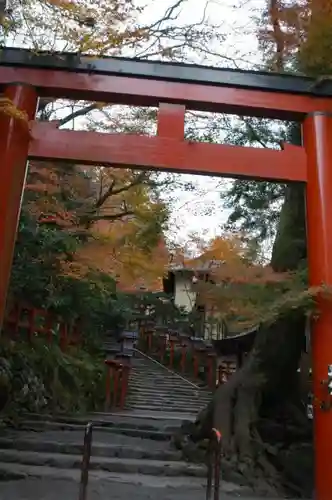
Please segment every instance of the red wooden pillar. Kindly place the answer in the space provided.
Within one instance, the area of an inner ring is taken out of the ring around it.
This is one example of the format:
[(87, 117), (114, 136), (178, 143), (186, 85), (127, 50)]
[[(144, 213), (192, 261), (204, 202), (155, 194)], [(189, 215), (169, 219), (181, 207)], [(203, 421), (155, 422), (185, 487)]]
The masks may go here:
[(166, 351), (167, 345), (167, 335), (162, 335), (159, 337), (160, 345), (160, 363), (163, 363)]
[(194, 348), (193, 357), (193, 363), (194, 375), (197, 379), (198, 376), (199, 370), (199, 352), (195, 349)]
[(216, 354), (213, 352), (209, 352), (208, 354), (207, 352), (208, 372), (208, 384), (211, 389), (215, 389), (216, 385)]
[(218, 367), (218, 385), (220, 385), (224, 383), (223, 376), (223, 366), (220, 364)]
[[(27, 169), (27, 160), (30, 136), (28, 122), (11, 116), (0, 109), (0, 227), (0, 332), (3, 324), (7, 292), (10, 276), (18, 221), (20, 213), (22, 195), (24, 187)], [(17, 108), (25, 112), (29, 120), (34, 119), (37, 107), (38, 97), (35, 88), (26, 84), (14, 83), (7, 86), (4, 92), (4, 98), (10, 99)]]
[(178, 339), (176, 337), (170, 336), (169, 341), (170, 351), (169, 366), (172, 370), (173, 369), (174, 361), (175, 345), (178, 341)]
[(35, 333), (36, 329), (36, 324), (37, 310), (33, 308), (28, 310), (28, 340), (31, 342)]
[(147, 347), (148, 354), (149, 353), (153, 352), (152, 351), (153, 332), (154, 331), (149, 330), (147, 332), (146, 330)]
[(126, 397), (127, 395), (129, 382), (130, 366), (128, 363), (124, 363), (122, 367), (121, 389), (120, 402), (120, 409), (123, 409), (125, 405)]
[[(123, 365), (115, 360), (108, 360), (108, 359), (104, 361), (106, 368), (106, 384), (105, 407), (105, 411), (109, 411), (110, 407), (117, 407), (118, 398), (119, 386), (121, 372)], [(111, 386), (113, 382), (113, 387)]]
[(54, 323), (55, 323), (53, 314), (49, 311), (46, 311), (45, 326), (45, 331), (49, 345), (51, 345), (53, 341), (53, 329)]
[[(308, 163), (307, 194), (307, 225), (309, 278), (310, 285), (314, 287), (322, 284), (332, 287), (332, 114), (315, 113), (306, 118), (303, 128), (304, 146), (306, 150)], [(315, 480), (316, 500), (331, 500), (332, 484), (332, 416), (331, 399), (328, 394), (326, 383), (328, 372), (328, 365), (332, 364), (332, 302), (324, 296), (320, 296), (316, 299), (319, 310), (319, 318), (313, 321), (312, 328), (313, 389), (314, 395), (314, 429), (315, 451)]]
[(122, 364), (117, 364), (114, 371), (113, 386), (113, 399), (112, 403), (114, 407), (116, 407), (118, 403), (118, 398), (119, 390), (121, 379), (120, 379), (122, 372)]
[(60, 347), (63, 352), (64, 352), (67, 350), (68, 344), (68, 324), (63, 320), (61, 320), (59, 329), (60, 341)]
[(184, 374), (186, 368), (186, 364), (187, 350), (187, 344), (183, 343), (181, 345), (181, 370)]

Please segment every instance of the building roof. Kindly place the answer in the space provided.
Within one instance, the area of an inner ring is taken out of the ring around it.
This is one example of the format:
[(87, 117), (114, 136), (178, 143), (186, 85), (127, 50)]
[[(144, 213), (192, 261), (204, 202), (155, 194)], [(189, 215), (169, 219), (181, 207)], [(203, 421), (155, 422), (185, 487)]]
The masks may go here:
[(219, 268), (226, 262), (223, 260), (209, 259), (205, 261), (201, 258), (197, 258), (189, 261), (187, 263), (170, 265), (169, 267), (169, 271), (172, 272), (186, 271), (191, 272), (206, 272), (214, 270)]

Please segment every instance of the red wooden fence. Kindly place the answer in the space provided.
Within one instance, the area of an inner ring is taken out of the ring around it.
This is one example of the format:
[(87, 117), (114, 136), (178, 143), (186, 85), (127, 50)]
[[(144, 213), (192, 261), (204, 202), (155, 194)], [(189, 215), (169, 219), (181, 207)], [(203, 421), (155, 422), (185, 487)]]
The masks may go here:
[(40, 309), (24, 304), (16, 304), (10, 308), (5, 318), (3, 327), (4, 333), (8, 335), (12, 338), (17, 339), (21, 336), (30, 341), (37, 336), (43, 336), (50, 345), (58, 338), (62, 350), (65, 351), (69, 345), (78, 345), (81, 341), (80, 321), (76, 319), (70, 323), (66, 322), (57, 315), (50, 311), (45, 309)]

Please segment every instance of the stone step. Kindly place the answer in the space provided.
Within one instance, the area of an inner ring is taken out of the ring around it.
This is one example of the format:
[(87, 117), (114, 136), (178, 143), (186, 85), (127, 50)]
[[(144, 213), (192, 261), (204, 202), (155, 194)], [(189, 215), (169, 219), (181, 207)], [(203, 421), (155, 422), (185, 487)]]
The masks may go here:
[(172, 384), (165, 384), (161, 382), (155, 382), (150, 380), (145, 382), (134, 380), (129, 381), (129, 387), (131, 388), (154, 391), (161, 391), (165, 393), (169, 393), (171, 394), (175, 393), (180, 395), (195, 396), (201, 396), (210, 397), (213, 395), (212, 391), (198, 389), (179, 386)]
[(129, 394), (126, 401), (146, 402), (150, 402), (156, 405), (163, 406), (161, 405), (168, 406), (194, 407), (193, 408), (206, 406), (207, 403), (204, 401), (184, 401), (181, 399), (167, 399), (148, 397), (143, 396), (145, 395), (135, 394)]
[(136, 372), (136, 373), (131, 371), (130, 375), (131, 379), (151, 380), (152, 376), (153, 380), (157, 380), (165, 382), (172, 382), (182, 386), (190, 388), (194, 388), (192, 384), (188, 383), (187, 383), (179, 377), (174, 375), (175, 376), (164, 374), (166, 373), (156, 373), (155, 371), (151, 372), (141, 371), (143, 372)]
[(125, 407), (128, 410), (143, 411), (148, 412), (152, 411), (161, 413), (165, 413), (174, 414), (172, 413), (182, 414), (186, 413), (192, 417), (196, 417), (205, 407), (197, 408), (187, 408), (182, 406), (176, 406), (172, 407), (172, 406), (161, 407), (157, 405), (153, 405), (148, 403), (137, 403), (128, 401)]
[(61, 414), (55, 415), (34, 413), (22, 414), (22, 420), (29, 421), (55, 422), (58, 423), (76, 424), (80, 426), (86, 426), (87, 423), (92, 422), (94, 426), (94, 432), (101, 428), (105, 431), (112, 428), (114, 434), (118, 428), (120, 430), (119, 435), (123, 430), (162, 431), (169, 433), (173, 433), (177, 431), (182, 424), (177, 422), (172, 418), (168, 419), (166, 415), (161, 421), (159, 416), (155, 419), (153, 414), (150, 416), (140, 412), (135, 413), (117, 410), (116, 412), (96, 412), (86, 415), (65, 415)]
[[(83, 438), (80, 443), (76, 442), (65, 442), (43, 439), (43, 436), (37, 436), (34, 438), (20, 438), (19, 435), (17, 439), (5, 438), (0, 438), (0, 450), (11, 450), (35, 452), (76, 455), (82, 455), (83, 451)], [(97, 457), (113, 457), (135, 459), (147, 459), (167, 461), (177, 461), (181, 460), (181, 453), (177, 451), (160, 449), (158, 450), (145, 449), (141, 447), (119, 444), (112, 445), (112, 444), (97, 443), (93, 441), (91, 455)], [(58, 436), (61, 440), (61, 435)]]
[[(148, 486), (154, 488), (171, 488), (173, 489), (183, 487), (187, 490), (192, 487), (199, 488), (203, 497), (207, 479), (203, 478), (186, 476), (173, 477), (167, 476), (159, 477), (154, 475), (142, 474), (113, 473), (102, 470), (91, 470), (89, 473), (89, 485), (93, 486), (95, 481), (99, 482), (105, 480), (111, 489), (113, 483), (122, 483), (134, 485), (140, 487)], [(74, 482), (75, 490), (75, 497), (64, 496), (65, 500), (73, 498), (76, 498), (76, 490), (81, 478), (81, 471), (78, 469), (65, 469), (46, 466), (42, 467), (38, 466), (0, 462), (0, 472), (1, 478), (5, 478), (8, 480), (15, 480), (26, 479), (30, 477), (34, 479), (53, 480), (57, 481), (62, 480), (66, 480), (66, 491), (68, 491), (70, 482)], [(222, 487), (224, 491), (239, 489), (231, 483), (226, 483), (222, 481)], [(41, 499), (39, 491), (35, 498)], [(124, 498), (129, 498), (125, 494)], [(16, 494), (13, 498), (17, 499)], [(25, 496), (19, 498), (25, 499)], [(117, 494), (116, 498), (119, 498)]]
[(194, 392), (201, 393), (209, 393), (209, 391), (196, 387), (188, 385), (183, 385), (177, 381), (170, 381), (163, 379), (153, 378), (152, 376), (146, 379), (134, 378), (129, 378), (129, 385), (136, 387), (148, 387), (158, 389), (162, 389), (166, 391), (170, 391), (183, 392), (189, 394), (196, 393)]
[(185, 400), (181, 398), (174, 398), (172, 399), (155, 397), (141, 393), (129, 393), (128, 398), (127, 396), (127, 401), (150, 401), (155, 404), (162, 405), (168, 405), (188, 407), (207, 406), (210, 400)]
[(137, 388), (147, 388), (153, 390), (157, 390), (167, 392), (176, 392), (190, 395), (195, 393), (205, 395), (212, 395), (213, 391), (209, 391), (208, 387), (197, 387), (184, 385), (186, 386), (180, 384), (176, 381), (171, 381), (155, 379), (151, 376), (150, 378), (146, 379), (140, 379), (131, 378), (129, 381), (129, 386)]
[[(185, 374), (178, 373), (169, 369), (165, 367), (161, 367), (141, 366), (138, 368), (134, 366), (132, 360), (131, 367), (131, 373), (137, 376), (146, 374), (150, 375), (154, 374), (157, 376), (168, 378), (177, 379), (183, 383), (189, 385), (190, 381), (185, 378)], [(196, 382), (191, 382), (194, 383)]]
[(169, 405), (165, 405), (161, 406), (160, 404), (154, 403), (150, 401), (128, 400), (125, 407), (135, 408), (139, 409), (144, 408), (142, 409), (148, 408), (152, 410), (155, 409), (166, 412), (173, 411), (177, 411), (183, 413), (187, 412), (191, 414), (196, 414), (205, 408), (205, 405), (199, 406), (193, 406)]
[(200, 398), (177, 396), (170, 397), (169, 394), (152, 393), (137, 391), (129, 391), (128, 397), (135, 398), (144, 399), (148, 399), (152, 401), (159, 401), (161, 405), (164, 402), (179, 404), (186, 405), (186, 404), (193, 405), (199, 405), (203, 404), (207, 405), (211, 400), (211, 398)]
[(185, 414), (195, 415), (205, 408), (203, 407), (194, 409), (185, 407), (172, 407), (170, 406), (166, 408), (162, 408), (159, 406), (155, 406), (148, 404), (132, 403), (128, 402), (126, 405), (127, 410), (128, 409), (133, 409), (147, 412), (150, 410), (163, 412), (174, 413), (181, 413)]
[[(92, 456), (90, 463), (90, 470), (100, 470), (132, 474), (134, 473), (165, 476), (181, 476), (206, 477), (206, 467), (201, 465), (191, 464), (180, 461), (172, 461), (132, 459), (105, 457), (96, 457)], [(2, 450), (1, 455), (1, 461), (5, 463), (11, 463), (29, 465), (42, 467), (47, 466), (63, 469), (76, 469), (81, 467), (82, 457), (79, 455), (75, 455), (51, 453), (41, 453), (24, 451), (8, 450)]]
[(138, 391), (144, 391), (148, 393), (154, 394), (159, 393), (166, 396), (176, 396), (186, 398), (209, 398), (209, 399), (213, 396), (207, 392), (192, 390), (194, 391), (177, 390), (177, 388), (166, 390), (163, 386), (159, 387), (151, 385), (147, 385), (129, 384), (129, 390)]
[[(124, 435), (124, 436), (137, 437), (159, 441), (167, 441), (171, 439), (174, 433), (166, 430), (147, 430), (138, 428), (118, 427), (95, 426), (94, 430), (108, 433)], [(41, 431), (46, 430), (71, 430), (75, 431), (80, 430), (84, 431), (86, 426), (83, 424), (73, 424), (64, 422), (48, 421), (27, 420), (20, 423), (20, 429), (25, 430)]]
[(180, 376), (174, 374), (170, 374), (166, 371), (160, 372), (154, 370), (150, 372), (146, 370), (144, 370), (137, 372), (131, 369), (130, 376), (132, 379), (136, 379), (151, 380), (151, 378), (160, 380), (166, 382), (175, 382), (179, 385), (190, 388), (195, 388), (193, 387), (199, 385), (194, 382), (188, 381)]
[(28, 413), (21, 415), (25, 420), (42, 421), (84, 425), (92, 421), (95, 427), (106, 427), (130, 429), (139, 429), (157, 431), (161, 429), (172, 432), (173, 432), (179, 427), (171, 421), (164, 420), (162, 424), (160, 422), (148, 417), (138, 418), (129, 414), (104, 412), (95, 412), (84, 416), (72, 415), (62, 415), (64, 414), (55, 415), (35, 413)]
[(140, 366), (135, 365), (135, 361), (133, 357), (131, 365), (132, 369), (132, 373), (138, 374), (147, 373), (152, 374), (150, 373), (155, 373), (159, 375), (163, 374), (168, 377), (180, 378), (185, 376), (185, 374), (183, 374), (173, 371), (171, 368), (162, 366), (156, 364), (152, 366), (150, 365), (138, 365)]

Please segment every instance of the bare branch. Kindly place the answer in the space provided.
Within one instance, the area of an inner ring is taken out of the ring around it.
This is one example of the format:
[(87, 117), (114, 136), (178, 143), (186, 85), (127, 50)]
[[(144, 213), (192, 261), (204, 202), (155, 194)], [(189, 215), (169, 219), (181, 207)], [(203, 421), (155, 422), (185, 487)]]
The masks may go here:
[(99, 104), (98, 103), (94, 103), (92, 104), (87, 106), (78, 110), (77, 110), (63, 118), (58, 121), (60, 127), (73, 120), (78, 117), (84, 116), (90, 112), (98, 108)]
[(95, 215), (89, 216), (90, 221), (102, 220), (106, 220), (112, 222), (116, 220), (118, 220), (126, 216), (136, 215), (135, 214), (135, 212), (130, 210), (125, 209), (121, 212), (119, 212), (115, 214), (103, 215)]
[(127, 191), (143, 182), (146, 176), (146, 172), (141, 172), (134, 181), (128, 184), (126, 184), (116, 189), (113, 189), (116, 183), (114, 179), (109, 187), (101, 197), (97, 200), (95, 205), (95, 209), (101, 208), (104, 203), (106, 202), (109, 197), (117, 195)]

